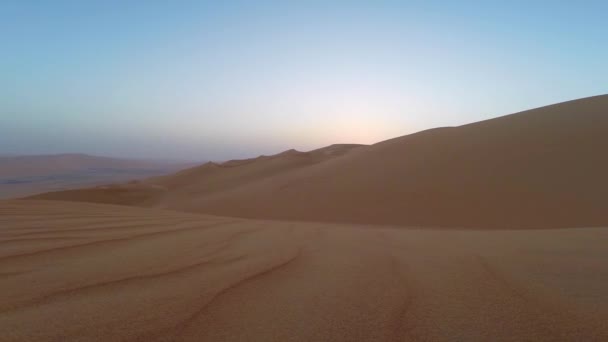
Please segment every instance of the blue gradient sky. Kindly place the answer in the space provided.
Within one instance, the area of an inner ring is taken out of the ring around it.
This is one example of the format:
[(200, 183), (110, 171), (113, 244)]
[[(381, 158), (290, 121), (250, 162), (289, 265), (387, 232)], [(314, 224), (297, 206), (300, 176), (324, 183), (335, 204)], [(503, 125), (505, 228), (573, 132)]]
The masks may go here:
[(371, 143), (433, 127), (464, 124), (538, 106), (608, 92), (608, 1), (591, 1), (393, 1), (44, 1), (0, 0), (0, 153), (26, 154), (72, 152), (143, 158), (224, 159), (272, 153), (291, 148), (306, 150), (337, 142)]

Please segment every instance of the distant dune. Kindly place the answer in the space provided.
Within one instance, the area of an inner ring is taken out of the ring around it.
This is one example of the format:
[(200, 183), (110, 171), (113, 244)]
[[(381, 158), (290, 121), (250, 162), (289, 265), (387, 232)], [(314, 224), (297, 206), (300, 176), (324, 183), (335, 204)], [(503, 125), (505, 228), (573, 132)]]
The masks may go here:
[(151, 178), (138, 182), (56, 192), (37, 195), (32, 198), (119, 204), (172, 207), (184, 210), (189, 205), (184, 201), (192, 201), (192, 205), (196, 207), (196, 201), (212, 195), (222, 193), (264, 180), (270, 180), (282, 174), (309, 167), (346, 154), (353, 150), (361, 149), (364, 145), (350, 144), (337, 144), (309, 152), (301, 152), (294, 150), (290, 150), (274, 155), (241, 160), (232, 160), (221, 163), (209, 162), (199, 166), (183, 170), (171, 175)]
[(45, 194), (35, 198), (131, 204), (237, 217), (417, 226), (500, 228), (545, 228), (608, 225), (608, 181), (608, 155), (602, 148), (608, 145), (608, 96), (598, 96), (553, 105), (464, 126), (434, 129), (386, 141), (367, 147), (336, 146), (307, 153), (289, 151), (275, 156), (217, 164), (207, 164), (169, 176), (147, 180), (139, 187), (127, 190), (121, 185), (108, 189), (93, 189)]
[(112, 158), (78, 154), (59, 154), (53, 155), (0, 156), (0, 198), (5, 198), (29, 195), (37, 193), (107, 183), (111, 183), (167, 174), (192, 165), (187, 163)]

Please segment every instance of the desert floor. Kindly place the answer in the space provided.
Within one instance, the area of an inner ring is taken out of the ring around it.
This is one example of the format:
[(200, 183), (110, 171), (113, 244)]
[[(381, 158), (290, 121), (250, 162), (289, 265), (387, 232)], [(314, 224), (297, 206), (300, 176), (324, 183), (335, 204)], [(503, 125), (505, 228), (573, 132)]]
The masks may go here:
[(608, 341), (608, 230), (601, 228), (526, 230), (449, 230), (250, 220), (109, 205), (53, 201), (15, 200), (0, 202), (0, 341), (118, 341), (129, 340), (152, 341), (452, 341)]

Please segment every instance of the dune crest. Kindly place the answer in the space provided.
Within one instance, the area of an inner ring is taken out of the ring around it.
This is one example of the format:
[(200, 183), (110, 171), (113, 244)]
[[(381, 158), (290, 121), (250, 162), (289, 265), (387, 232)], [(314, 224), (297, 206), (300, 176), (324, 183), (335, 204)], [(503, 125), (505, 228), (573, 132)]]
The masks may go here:
[[(150, 179), (145, 182), (165, 187), (168, 191), (158, 192), (132, 190), (136, 194), (128, 204), (237, 217), (413, 226), (497, 228), (547, 228), (608, 225), (608, 183), (604, 180), (608, 171), (608, 155), (600, 149), (608, 144), (608, 94), (557, 104), (458, 127), (438, 128), (389, 140), (362, 149), (349, 145), (335, 145), (309, 152), (289, 150), (274, 156), (216, 164), (207, 164), (169, 176)], [(100, 192), (98, 188), (37, 195), (33, 198), (101, 202), (126, 204), (124, 197)]]
[(175, 207), (171, 204), (182, 203), (186, 199), (202, 198), (224, 192), (266, 179), (271, 179), (281, 174), (309, 167), (347, 154), (364, 147), (364, 145), (352, 144), (336, 144), (319, 149), (307, 152), (288, 150), (275, 155), (239, 160), (232, 160), (220, 163), (210, 162), (180, 171), (174, 174), (146, 179), (134, 184), (116, 184), (108, 186), (53, 192), (32, 196), (32, 198), (129, 205), (160, 207)]

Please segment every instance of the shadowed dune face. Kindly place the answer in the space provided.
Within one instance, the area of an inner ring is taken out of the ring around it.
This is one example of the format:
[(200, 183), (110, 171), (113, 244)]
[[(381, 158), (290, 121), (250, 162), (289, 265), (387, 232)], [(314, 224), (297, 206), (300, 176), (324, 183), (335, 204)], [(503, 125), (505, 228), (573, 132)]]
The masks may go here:
[(272, 177), (293, 170), (302, 168), (320, 163), (345, 154), (354, 149), (362, 147), (364, 145), (346, 144), (334, 145), (308, 152), (302, 152), (294, 150), (290, 150), (271, 156), (261, 156), (256, 158), (241, 160), (233, 160), (218, 164), (212, 162), (168, 176), (149, 179), (150, 183), (161, 185), (171, 190), (178, 190), (187, 189), (186, 194), (201, 194), (205, 195), (216, 192), (228, 190), (259, 180)]
[(584, 228), (573, 230), (484, 231), (395, 229), (323, 224), (256, 221), (99, 204), (23, 200), (0, 202), (0, 323), (3, 341), (43, 340), (48, 341), (84, 340), (193, 341), (487, 341), (540, 340), (563, 341), (605, 341), (608, 337), (605, 323), (608, 319), (608, 269), (606, 265), (608, 229)]
[(152, 179), (147, 182), (162, 187), (164, 191), (151, 192), (146, 189), (132, 189), (134, 199), (125, 202), (124, 198), (98, 189), (45, 194), (36, 198), (119, 203), (161, 207), (185, 211), (252, 218), (342, 222), (374, 224), (486, 228), (546, 228), (608, 225), (608, 181), (608, 155), (601, 148), (608, 145), (608, 96), (599, 96), (549, 106), (464, 126), (429, 130), (353, 150), (348, 146), (331, 147), (307, 153), (290, 151), (274, 156), (217, 164), (208, 164), (170, 176)]
[(266, 179), (272, 178), (292, 171), (309, 167), (347, 154), (365, 146), (354, 144), (338, 144), (308, 152), (301, 152), (294, 150), (290, 150), (271, 156), (264, 156), (242, 160), (233, 160), (222, 163), (209, 162), (199, 166), (183, 170), (172, 175), (150, 178), (140, 182), (135, 182), (98, 187), (54, 192), (37, 195), (33, 198), (130, 205), (172, 207), (177, 207), (183, 204), (187, 200), (193, 200), (224, 192)]

